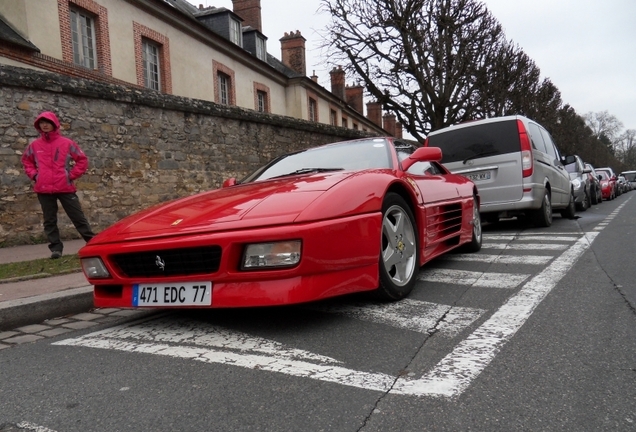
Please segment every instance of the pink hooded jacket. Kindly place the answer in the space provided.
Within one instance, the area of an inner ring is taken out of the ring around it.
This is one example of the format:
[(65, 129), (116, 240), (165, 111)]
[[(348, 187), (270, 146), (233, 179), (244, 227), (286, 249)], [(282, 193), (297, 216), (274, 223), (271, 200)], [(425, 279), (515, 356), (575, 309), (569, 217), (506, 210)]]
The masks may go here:
[[(88, 168), (88, 160), (86, 156), (76, 143), (70, 139), (63, 136), (59, 133), (60, 125), (59, 120), (53, 112), (43, 112), (37, 118), (34, 123), (35, 128), (40, 132), (41, 137), (35, 140), (28, 146), (21, 159), (26, 174), (30, 179), (35, 181), (34, 191), (41, 194), (72, 193), (77, 192), (73, 181), (82, 176)], [(55, 124), (55, 130), (45, 134), (39, 127), (39, 121), (45, 118)]]

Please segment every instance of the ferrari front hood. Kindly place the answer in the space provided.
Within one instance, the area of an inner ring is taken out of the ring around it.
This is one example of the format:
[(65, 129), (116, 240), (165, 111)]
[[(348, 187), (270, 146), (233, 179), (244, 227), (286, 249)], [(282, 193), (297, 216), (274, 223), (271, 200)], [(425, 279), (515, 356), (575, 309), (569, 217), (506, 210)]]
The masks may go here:
[(289, 223), (293, 222), (300, 212), (326, 191), (352, 174), (351, 173), (335, 172), (291, 177), (228, 187), (198, 194), (159, 205), (125, 218), (96, 236), (91, 242), (98, 243), (162, 236), (181, 235), (191, 233), (217, 231)]

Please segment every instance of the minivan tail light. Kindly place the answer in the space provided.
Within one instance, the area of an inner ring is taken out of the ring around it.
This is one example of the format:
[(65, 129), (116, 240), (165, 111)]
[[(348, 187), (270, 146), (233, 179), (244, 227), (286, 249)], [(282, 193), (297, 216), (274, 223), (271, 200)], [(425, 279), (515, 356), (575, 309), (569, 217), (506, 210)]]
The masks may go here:
[(529, 136), (523, 123), (521, 120), (517, 120), (517, 123), (521, 148), (522, 174), (523, 178), (530, 177), (533, 173), (533, 164), (532, 149)]

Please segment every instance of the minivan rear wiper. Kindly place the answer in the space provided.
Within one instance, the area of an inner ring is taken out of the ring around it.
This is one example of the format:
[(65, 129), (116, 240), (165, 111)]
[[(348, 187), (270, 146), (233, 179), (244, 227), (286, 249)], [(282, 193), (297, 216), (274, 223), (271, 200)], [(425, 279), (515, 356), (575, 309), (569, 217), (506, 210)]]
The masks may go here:
[(470, 156), (463, 160), (463, 164), (465, 164), (470, 160), (481, 157), (486, 156), (493, 155), (499, 153), (496, 151), (486, 151), (488, 152), (483, 152), (477, 153), (471, 156)]

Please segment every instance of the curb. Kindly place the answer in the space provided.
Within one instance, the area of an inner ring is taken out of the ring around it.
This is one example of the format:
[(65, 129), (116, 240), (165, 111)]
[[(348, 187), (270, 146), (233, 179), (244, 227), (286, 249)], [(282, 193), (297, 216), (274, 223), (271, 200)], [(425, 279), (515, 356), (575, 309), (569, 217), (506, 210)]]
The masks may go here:
[(86, 286), (67, 290), (55, 293), (13, 300), (0, 303), (0, 331), (9, 330), (22, 326), (39, 323), (45, 320), (77, 313), (86, 312), (93, 308), (93, 286)]

